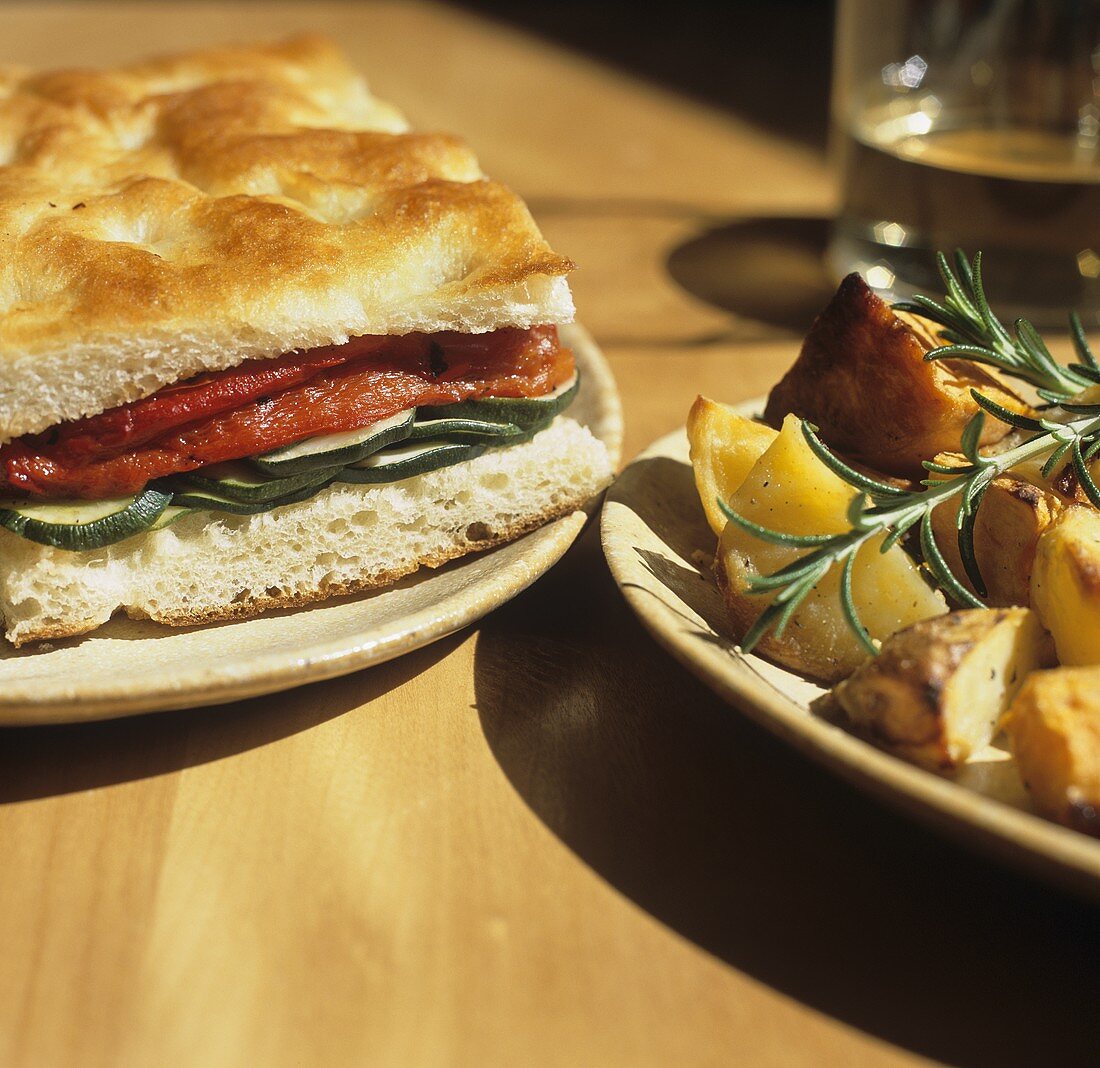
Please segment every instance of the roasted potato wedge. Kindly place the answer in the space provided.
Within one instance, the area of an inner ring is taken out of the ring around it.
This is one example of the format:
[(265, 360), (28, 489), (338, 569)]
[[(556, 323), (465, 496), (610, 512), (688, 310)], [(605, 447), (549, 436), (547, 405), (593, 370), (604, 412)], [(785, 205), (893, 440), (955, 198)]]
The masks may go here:
[(1090, 506), (1071, 504), (1064, 509), (1055, 521), (1039, 538), (1031, 580), (1031, 603), (1054, 638), (1060, 662), (1066, 666), (1100, 665), (1100, 511)]
[(1100, 667), (1066, 668), (1036, 672), (1025, 682), (1006, 717), (1005, 728), (1020, 775), (1041, 813), (1071, 827), (1100, 837)]
[[(1049, 528), (1063, 507), (1059, 498), (1027, 481), (1010, 476), (1001, 476), (992, 482), (980, 505), (974, 526), (974, 550), (987, 590), (986, 602), (995, 607), (1030, 605), (1030, 582), (1039, 537)], [(936, 541), (952, 571), (973, 592), (973, 587), (966, 575), (959, 548), (957, 521), (958, 500), (943, 502), (933, 513), (932, 522)], [(942, 463), (950, 458), (940, 455), (935, 459)]]
[(716, 536), (720, 536), (728, 520), (717, 504), (718, 498), (726, 502), (736, 492), (752, 467), (777, 436), (775, 429), (742, 416), (729, 407), (699, 395), (691, 408), (687, 422), (690, 455), (696, 486), (709, 524)]
[[(776, 428), (792, 412), (818, 425), (823, 439), (835, 449), (880, 471), (907, 477), (923, 478), (922, 460), (958, 447), (963, 430), (978, 409), (969, 391), (973, 386), (1012, 411), (1028, 411), (1028, 405), (990, 372), (975, 364), (962, 361), (926, 361), (923, 356), (934, 343), (930, 333), (918, 328), (919, 320), (896, 315), (855, 273), (843, 280), (831, 303), (812, 325), (797, 361), (770, 394), (764, 418)], [(999, 441), (1011, 428), (997, 420), (987, 419), (981, 441), (986, 445)]]
[(878, 657), (864, 664), (835, 690), (836, 699), (854, 724), (868, 731), (882, 744), (907, 760), (935, 770), (953, 770), (992, 740), (1013, 697), (1031, 671), (1055, 663), (1053, 645), (1035, 613), (1026, 608), (964, 610), (920, 622), (892, 636), (884, 643)]
[[(788, 417), (777, 437), (752, 468), (729, 503), (741, 515), (761, 525), (792, 534), (840, 533), (849, 529), (847, 510), (855, 491), (821, 463), (805, 442), (798, 418)], [(833, 569), (795, 612), (782, 636), (766, 635), (756, 648), (765, 656), (805, 674), (832, 681), (848, 676), (866, 657), (864, 649), (852, 633), (843, 614), (839, 596), (839, 569)], [(943, 596), (926, 583), (910, 558), (897, 545), (884, 555), (880, 551), (881, 538), (867, 542), (858, 555), (853, 576), (853, 597), (862, 620), (873, 639), (884, 640), (902, 627), (947, 611)], [(735, 638), (742, 639), (774, 595), (749, 593), (748, 584), (753, 575), (773, 573), (806, 551), (760, 540), (733, 522), (726, 523), (718, 546), (717, 573), (730, 613)]]

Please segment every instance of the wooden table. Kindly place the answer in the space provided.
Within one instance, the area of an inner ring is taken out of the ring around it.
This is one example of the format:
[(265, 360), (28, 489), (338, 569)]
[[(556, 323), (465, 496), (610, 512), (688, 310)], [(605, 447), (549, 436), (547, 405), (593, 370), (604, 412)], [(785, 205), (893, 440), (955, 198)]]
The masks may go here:
[[(591, 530), (557, 569), (480, 625), (408, 657), (358, 675), (236, 705), (78, 727), (0, 732), (0, 1063), (7, 1065), (495, 1064), (506, 1065), (878, 1065), (940, 1059), (955, 1063), (1082, 1064), (1100, 1049), (1096, 1020), (1100, 926), (1096, 912), (958, 849), (833, 780), (722, 704), (649, 641), (618, 597)], [(3, 58), (46, 64), (112, 62), (156, 50), (319, 27), (341, 40), (381, 94), (402, 104), (418, 125), (461, 131), (477, 146), (486, 169), (522, 191), (554, 244), (581, 263), (574, 285), (582, 317), (611, 358), (625, 399), (628, 455), (680, 423), (697, 391), (734, 401), (763, 391), (795, 354), (795, 337), (826, 293), (817, 256), (831, 189), (818, 151), (457, 10), (420, 4), (41, 4), (0, 7)]]

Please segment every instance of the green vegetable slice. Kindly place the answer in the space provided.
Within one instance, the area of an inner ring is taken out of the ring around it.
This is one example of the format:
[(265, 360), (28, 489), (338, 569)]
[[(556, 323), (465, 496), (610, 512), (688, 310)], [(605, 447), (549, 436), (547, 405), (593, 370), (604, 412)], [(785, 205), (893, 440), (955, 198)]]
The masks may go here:
[(324, 468), (279, 478), (264, 474), (248, 461), (232, 461), (226, 463), (208, 466), (193, 472), (177, 476), (160, 484), (160, 488), (173, 490), (177, 495), (198, 492), (241, 502), (261, 502), (277, 500), (308, 486), (319, 486), (332, 478), (339, 467)]
[(526, 434), (524, 428), (512, 422), (491, 422), (482, 420), (455, 418), (421, 419), (419, 413), (406, 440), (410, 442), (416, 441), (453, 440), (459, 443), (470, 443), (481, 442), (486, 444), (505, 443), (508, 439)]
[(412, 444), (404, 443), (378, 453), (345, 468), (337, 475), (335, 481), (354, 483), (386, 483), (398, 481), (474, 458), (485, 451), (486, 446), (482, 444), (466, 444), (443, 441), (431, 441)]
[(425, 406), (417, 409), (418, 422), (436, 419), (464, 419), (494, 423), (511, 423), (528, 430), (551, 420), (571, 404), (579, 389), (580, 377), (578, 372), (571, 379), (551, 393), (540, 397), (507, 398), (491, 397), (438, 406)]
[(101, 548), (150, 529), (162, 516), (172, 502), (171, 494), (148, 488), (136, 496), (100, 501), (22, 502), (0, 501), (0, 526), (31, 541), (71, 551), (82, 551)]
[(388, 419), (380, 421), (363, 428), (310, 438), (256, 457), (252, 461), (260, 470), (272, 476), (283, 477), (353, 463), (388, 445), (404, 439), (413, 425), (416, 409), (408, 409)]
[(258, 514), (280, 506), (299, 502), (311, 497), (332, 482), (334, 472), (329, 471), (324, 479), (310, 482), (278, 498), (244, 500), (224, 494), (197, 488), (177, 490), (172, 495), (173, 504), (180, 507), (195, 510), (205, 509), (239, 515)]
[(170, 505), (161, 515), (156, 521), (147, 528), (146, 532), (150, 532), (163, 529), (188, 516), (193, 514), (194, 509), (172, 506)]

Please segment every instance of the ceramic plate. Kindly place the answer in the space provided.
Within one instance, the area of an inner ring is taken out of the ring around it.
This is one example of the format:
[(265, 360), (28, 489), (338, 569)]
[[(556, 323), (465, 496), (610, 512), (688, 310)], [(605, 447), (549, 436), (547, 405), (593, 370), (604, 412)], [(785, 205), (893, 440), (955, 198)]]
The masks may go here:
[[(553, 522), (512, 543), (455, 562), (437, 570), (425, 570), (383, 590), (300, 609), (273, 612), (256, 619), (175, 630), (149, 622), (116, 619), (85, 637), (17, 651), (6, 645), (0, 650), (0, 724), (54, 723), (112, 717), (164, 709), (206, 705), (284, 689), (343, 674), (407, 653), (462, 628), (516, 595), (557, 562), (582, 529), (588, 515), (578, 512)], [(581, 391), (569, 412), (607, 445), (617, 466), (621, 446), (622, 422), (618, 396), (610, 370), (590, 336), (579, 326), (562, 328), (562, 339), (573, 348), (582, 377)]]
[[(709, 570), (716, 544), (696, 496), (685, 431), (680, 430), (657, 441), (625, 470), (608, 492), (602, 514), (602, 544), (612, 572), (630, 606), (657, 641), (718, 694), (790, 743), (861, 787), (968, 842), (1090, 896), (1100, 899), (1100, 842), (1035, 816), (1008, 752), (992, 745), (951, 780), (916, 768), (876, 748), (813, 711), (810, 706), (826, 690), (755, 655), (742, 655), (728, 638), (724, 607)], [(760, 411), (762, 401), (742, 405), (743, 415)]]

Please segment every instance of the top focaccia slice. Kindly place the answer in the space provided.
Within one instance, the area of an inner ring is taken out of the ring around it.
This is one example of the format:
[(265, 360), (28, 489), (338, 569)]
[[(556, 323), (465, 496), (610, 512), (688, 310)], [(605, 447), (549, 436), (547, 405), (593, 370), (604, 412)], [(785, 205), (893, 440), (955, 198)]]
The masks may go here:
[(275, 45), (215, 49), (111, 70), (36, 72), (0, 69), (0, 442), (121, 404), (198, 373), (302, 348), (342, 343), (354, 335), (457, 330), (471, 332), (570, 320), (574, 309), (565, 276), (573, 265), (550, 249), (518, 196), (484, 177), (470, 148), (450, 135), (413, 133), (397, 110), (377, 100), (337, 49), (323, 38), (303, 37)]

